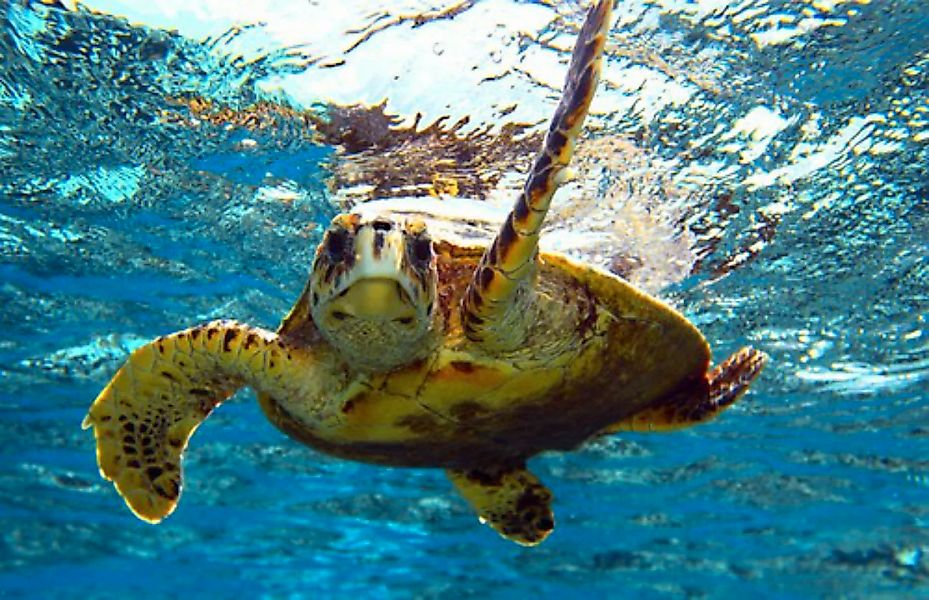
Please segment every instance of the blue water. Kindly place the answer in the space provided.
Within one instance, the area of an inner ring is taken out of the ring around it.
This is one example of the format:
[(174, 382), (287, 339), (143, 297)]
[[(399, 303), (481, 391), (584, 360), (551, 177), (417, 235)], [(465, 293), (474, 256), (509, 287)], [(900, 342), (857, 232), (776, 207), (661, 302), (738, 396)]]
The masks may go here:
[[(624, 2), (618, 10), (625, 24), (613, 32), (613, 67), (639, 66), (698, 91), (678, 105), (597, 116), (597, 136), (624, 135), (672, 174), (702, 164), (703, 176), (676, 180), (685, 209), (674, 224), (693, 241), (694, 267), (660, 291), (703, 329), (718, 358), (748, 342), (770, 353), (771, 362), (746, 399), (713, 424), (669, 435), (627, 435), (596, 441), (576, 452), (538, 457), (531, 467), (554, 490), (558, 529), (541, 547), (519, 549), (481, 525), (439, 471), (389, 469), (344, 462), (302, 447), (270, 426), (247, 391), (217, 410), (197, 433), (185, 459), (185, 493), (176, 514), (156, 528), (136, 520), (97, 472), (92, 435), (79, 427), (90, 403), (130, 350), (149, 338), (219, 316), (274, 327), (300, 291), (320, 229), (338, 210), (329, 175), (347, 155), (314, 136), (292, 115), (261, 131), (232, 123), (185, 125), (194, 115), (176, 99), (200, 97), (239, 112), (259, 101), (325, 114), (325, 98), (303, 107), (258, 85), (266, 77), (310, 68), (273, 51), (254, 61), (214, 52), (227, 38), (201, 41), (108, 16), (19, 1), (0, 4), (0, 540), (0, 596), (49, 598), (214, 596), (219, 597), (604, 597), (913, 598), (929, 596), (929, 37), (929, 7), (921, 0), (810, 3), (779, 1), (733, 3), (708, 15), (689, 13), (674, 2)], [(755, 106), (775, 112), (787, 122), (772, 134), (730, 133)], [(540, 36), (520, 40), (520, 53), (576, 27), (580, 12), (571, 2)], [(795, 26), (806, 17), (806, 30), (781, 44), (758, 43), (774, 25)], [(611, 85), (599, 93), (633, 101), (643, 90)], [(440, 84), (423, 103), (444, 105)], [(263, 195), (268, 189), (290, 193), (285, 201)]]

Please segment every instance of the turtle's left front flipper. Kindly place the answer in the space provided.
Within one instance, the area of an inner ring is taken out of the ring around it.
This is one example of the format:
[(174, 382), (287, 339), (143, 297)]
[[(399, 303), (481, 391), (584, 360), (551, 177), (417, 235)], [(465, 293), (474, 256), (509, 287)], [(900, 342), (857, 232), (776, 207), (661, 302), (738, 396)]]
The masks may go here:
[(550, 504), (552, 497), (550, 490), (522, 465), (514, 466), (495, 466), (466, 470), (446, 470), (447, 475), (459, 491), (474, 508), (482, 521), (490, 525), (502, 536), (523, 546), (533, 546), (542, 542), (554, 529), (554, 519)]
[(160, 338), (135, 350), (95, 401), (83, 423), (84, 429), (93, 426), (97, 443), (97, 458), (102, 476), (112, 481), (132, 511), (146, 522), (157, 523), (175, 509), (181, 490), (181, 457), (190, 436), (211, 411), (243, 385), (271, 393), (278, 392), (284, 371), (291, 372), (297, 362), (308, 359), (301, 351), (286, 347), (275, 334), (232, 321), (216, 321)]
[(613, 0), (597, 0), (588, 13), (575, 45), (561, 100), (552, 119), (542, 149), (536, 158), (523, 190), (496, 237), (484, 254), (465, 293), (462, 308), (462, 324), (467, 338), (488, 347), (510, 349), (521, 344), (524, 331), (519, 322), (526, 309), (518, 301), (522, 289), (530, 284), (534, 274), (540, 231), (554, 194), (562, 182), (598, 84), (603, 52), (609, 27)]

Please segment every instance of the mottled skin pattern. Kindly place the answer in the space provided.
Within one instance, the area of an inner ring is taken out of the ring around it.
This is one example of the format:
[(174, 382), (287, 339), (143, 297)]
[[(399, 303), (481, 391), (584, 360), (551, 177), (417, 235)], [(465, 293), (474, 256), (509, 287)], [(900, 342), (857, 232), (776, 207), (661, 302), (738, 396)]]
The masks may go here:
[[(443, 326), (442, 344), (425, 359), (386, 373), (360, 373), (350, 363), (333, 370), (340, 375), (326, 386), (326, 398), (275, 398), (263, 393), (260, 400), (270, 419), (292, 436), (329, 453), (356, 460), (392, 465), (464, 468), (497, 463), (516, 464), (545, 449), (571, 449), (609, 425), (622, 420), (678, 387), (693, 387), (695, 396), (706, 395), (706, 373), (710, 358), (708, 346), (698, 331), (676, 312), (613, 277), (555, 255), (540, 256), (537, 293), (524, 346), (508, 352), (487, 352), (463, 333), (459, 307), (483, 249), (458, 247), (440, 242), (436, 244), (436, 264), (439, 277), (436, 320)], [(281, 338), (300, 345), (321, 335), (310, 319), (288, 319), (280, 330)], [(338, 361), (328, 346), (315, 343), (315, 361)], [(323, 405), (327, 408), (314, 413), (306, 407)]]
[(595, 88), (611, 7), (610, 0), (600, 0), (591, 10), (578, 39), (563, 98), (529, 180), (493, 243), (487, 249), (431, 237), (424, 222), (388, 215), (343, 214), (334, 219), (316, 253), (308, 284), (276, 333), (232, 321), (217, 321), (164, 336), (136, 350), (93, 403), (83, 426), (94, 428), (101, 474), (113, 482), (136, 516), (155, 524), (175, 510), (182, 487), (181, 458), (191, 434), (212, 411), (242, 386), (254, 387), (268, 419), (293, 438), (333, 455), (376, 464), (441, 468), (482, 519), (507, 539), (525, 545), (539, 544), (554, 528), (551, 493), (526, 467), (526, 460), (543, 450), (570, 450), (595, 435), (626, 430), (671, 430), (707, 421), (732, 404), (747, 388), (764, 364), (765, 354), (746, 347), (710, 372), (710, 349), (699, 331), (676, 311), (608, 273), (538, 249), (538, 231), (571, 154)]

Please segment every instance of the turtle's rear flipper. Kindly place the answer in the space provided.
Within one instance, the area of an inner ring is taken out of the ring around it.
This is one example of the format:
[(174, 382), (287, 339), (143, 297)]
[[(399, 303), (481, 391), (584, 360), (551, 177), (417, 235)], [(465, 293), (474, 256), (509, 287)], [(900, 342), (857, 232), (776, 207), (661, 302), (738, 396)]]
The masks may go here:
[(290, 362), (275, 334), (230, 321), (217, 321), (160, 338), (137, 349), (96, 399), (83, 423), (84, 429), (93, 426), (97, 443), (97, 458), (102, 476), (112, 481), (130, 508), (139, 518), (152, 523), (158, 522), (174, 511), (180, 494), (182, 480), (180, 462), (189, 437), (214, 408), (245, 384), (266, 389), (273, 386), (274, 374)]
[(608, 428), (604, 433), (615, 433), (621, 431), (666, 431), (680, 429), (711, 420), (734, 403), (746, 390), (765, 365), (767, 358), (765, 353), (747, 346), (738, 351), (698, 381), (687, 382), (676, 392)]
[(533, 546), (542, 542), (554, 529), (554, 519), (550, 504), (552, 497), (551, 491), (523, 466), (511, 467), (494, 466), (468, 470), (446, 470), (447, 475), (459, 491), (477, 512), (481, 521), (487, 523), (505, 538), (524, 546)]

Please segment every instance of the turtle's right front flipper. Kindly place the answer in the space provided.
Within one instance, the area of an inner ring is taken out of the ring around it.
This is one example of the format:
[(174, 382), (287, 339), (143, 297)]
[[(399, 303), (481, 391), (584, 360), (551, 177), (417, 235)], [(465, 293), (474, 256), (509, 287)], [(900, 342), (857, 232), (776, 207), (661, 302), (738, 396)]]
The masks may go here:
[(462, 323), (467, 338), (486, 347), (511, 349), (520, 345), (524, 331), (520, 325), (521, 316), (526, 310), (518, 301), (523, 289), (530, 284), (534, 276), (540, 231), (555, 192), (564, 179), (564, 171), (570, 161), (598, 83), (603, 53), (609, 27), (613, 0), (597, 0), (589, 11), (576, 43), (561, 99), (549, 127), (542, 149), (536, 158), (523, 190), (494, 240), (482, 257), (463, 298)]
[(137, 349), (96, 399), (83, 423), (84, 429), (93, 426), (97, 443), (97, 458), (102, 476), (112, 481), (132, 511), (146, 522), (157, 523), (175, 509), (181, 490), (181, 456), (190, 436), (211, 411), (244, 384), (259, 390), (273, 392), (279, 385), (279, 373), (303, 357), (302, 353), (286, 348), (276, 334), (232, 321), (217, 321), (162, 337)]

